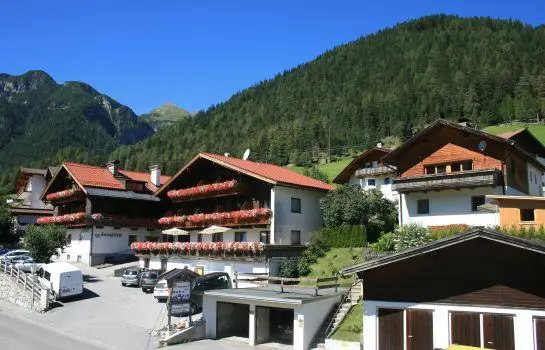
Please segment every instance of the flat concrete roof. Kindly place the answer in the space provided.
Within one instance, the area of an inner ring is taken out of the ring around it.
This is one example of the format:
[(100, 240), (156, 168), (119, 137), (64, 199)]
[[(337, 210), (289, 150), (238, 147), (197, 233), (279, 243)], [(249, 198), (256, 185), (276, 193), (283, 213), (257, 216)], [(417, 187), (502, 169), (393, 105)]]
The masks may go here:
[(342, 295), (346, 292), (346, 288), (337, 288), (337, 292), (334, 288), (320, 289), (316, 297), (315, 290), (311, 287), (308, 288), (288, 286), (284, 286), (284, 292), (281, 292), (280, 285), (271, 285), (266, 287), (250, 288), (226, 289), (206, 291), (204, 296), (212, 296), (233, 299), (233, 301), (243, 302), (254, 301), (269, 302), (282, 304), (297, 305), (305, 303), (309, 303), (329, 298)]

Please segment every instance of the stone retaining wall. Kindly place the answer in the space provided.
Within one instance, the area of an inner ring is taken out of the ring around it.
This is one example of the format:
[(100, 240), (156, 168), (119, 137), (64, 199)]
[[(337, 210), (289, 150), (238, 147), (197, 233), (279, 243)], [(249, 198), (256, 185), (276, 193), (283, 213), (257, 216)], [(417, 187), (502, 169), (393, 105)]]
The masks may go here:
[[(27, 308), (31, 309), (32, 297), (31, 292), (23, 289), (23, 285), (16, 283), (14, 279), (7, 275), (0, 273), (0, 299), (4, 300), (11, 303)], [(43, 312), (44, 311), (40, 303), (40, 298), (35, 297), (34, 304), (32, 309), (39, 312)]]

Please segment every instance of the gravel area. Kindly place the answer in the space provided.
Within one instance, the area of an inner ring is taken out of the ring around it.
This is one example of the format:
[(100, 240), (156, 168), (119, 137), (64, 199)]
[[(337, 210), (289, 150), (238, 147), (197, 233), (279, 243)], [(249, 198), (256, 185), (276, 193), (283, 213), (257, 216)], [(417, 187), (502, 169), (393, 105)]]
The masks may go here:
[[(31, 308), (32, 296), (30, 291), (24, 290), (23, 285), (15, 282), (15, 279), (6, 274), (0, 273), (0, 299), (1, 299), (19, 306), (29, 309)], [(35, 311), (42, 312), (42, 309), (38, 298), (36, 298), (34, 302), (33, 308)]]

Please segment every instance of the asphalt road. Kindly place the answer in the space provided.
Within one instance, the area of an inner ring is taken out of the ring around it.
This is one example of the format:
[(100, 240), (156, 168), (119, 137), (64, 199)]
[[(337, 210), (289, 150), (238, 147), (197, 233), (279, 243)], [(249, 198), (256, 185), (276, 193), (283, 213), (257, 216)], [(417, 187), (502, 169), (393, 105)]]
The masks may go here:
[(7, 350), (33, 350), (37, 349), (44, 350), (71, 350), (75, 349), (84, 350), (104, 350), (104, 348), (94, 344), (84, 339), (80, 339), (65, 333), (58, 331), (51, 327), (44, 325), (22, 318), (10, 315), (8, 311), (4, 310), (0, 310), (0, 340), (1, 348)]

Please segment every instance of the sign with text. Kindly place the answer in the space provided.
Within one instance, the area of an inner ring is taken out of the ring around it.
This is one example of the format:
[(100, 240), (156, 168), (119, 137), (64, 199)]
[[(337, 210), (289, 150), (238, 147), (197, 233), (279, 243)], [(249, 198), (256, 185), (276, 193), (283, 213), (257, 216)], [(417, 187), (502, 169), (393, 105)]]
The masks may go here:
[(190, 282), (174, 282), (173, 288), (172, 291), (171, 300), (172, 304), (185, 302), (190, 300), (190, 292), (191, 286)]
[(188, 303), (185, 303), (181, 304), (171, 304), (171, 314), (175, 315), (178, 314), (182, 314), (189, 313), (190, 311), (190, 304)]

